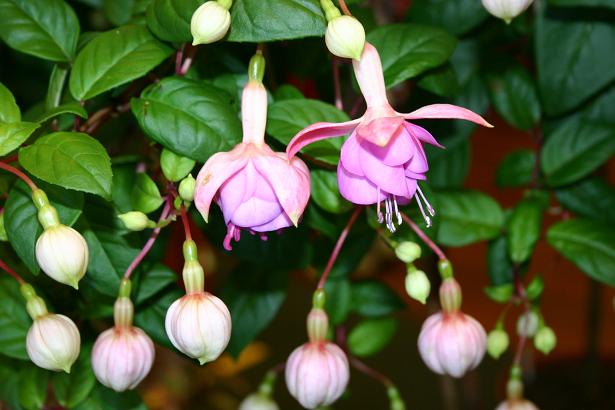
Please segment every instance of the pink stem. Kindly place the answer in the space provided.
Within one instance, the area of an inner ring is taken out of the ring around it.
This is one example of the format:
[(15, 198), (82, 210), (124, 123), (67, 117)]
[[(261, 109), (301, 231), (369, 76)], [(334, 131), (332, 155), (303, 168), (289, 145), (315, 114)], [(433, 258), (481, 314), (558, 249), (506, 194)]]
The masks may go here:
[(37, 190), (38, 188), (34, 182), (24, 173), (18, 169), (1, 161), (0, 162), (0, 168), (12, 173), (16, 176), (23, 180), (30, 188), (33, 191)]
[(393, 382), (385, 375), (370, 367), (355, 357), (351, 356), (349, 361), (354, 368), (381, 383), (387, 388), (394, 386)]
[(335, 105), (338, 110), (343, 111), (343, 102), (341, 92), (340, 78), (339, 69), (339, 62), (337, 57), (333, 56), (332, 60), (333, 76), (334, 83), (335, 101)]
[(25, 282), (22, 277), (18, 274), (1, 260), (0, 261), (0, 268), (10, 275), (14, 278), (21, 284), (25, 283)]
[(341, 249), (350, 230), (363, 208), (364, 207), (356, 207), (343, 231), (342, 232), (339, 237), (332, 253), (318, 283), (317, 289), (324, 289), (325, 284), (329, 274), (338, 256)]
[(348, 16), (352, 16), (352, 15), (349, 10), (344, 0), (339, 0), (339, 3), (342, 10), (344, 14)]
[(413, 221), (405, 214), (401, 213), (403, 219), (413, 230), (417, 235), (426, 245), (430, 247), (440, 260), (446, 260), (447, 258), (443, 251), (423, 232), (417, 224)]
[[(151, 249), (155, 242), (161, 230), (161, 226), (157, 226), (152, 232), (150, 237), (140, 252), (131, 263), (124, 275), (124, 278), (128, 279), (136, 268), (142, 261)], [(170, 197), (167, 197), (167, 200), (161, 214), (159, 219), (159, 223), (166, 219), (169, 214), (171, 210), (171, 201)]]
[(176, 53), (175, 64), (175, 74), (181, 76), (181, 72), (183, 57), (183, 52), (185, 45), (182, 44), (180, 48), (178, 49)]
[(182, 203), (181, 209), (180, 207), (181, 216), (185, 233), (185, 237), (187, 241), (192, 240), (192, 239), (189, 222), (188, 217), (185, 206)]

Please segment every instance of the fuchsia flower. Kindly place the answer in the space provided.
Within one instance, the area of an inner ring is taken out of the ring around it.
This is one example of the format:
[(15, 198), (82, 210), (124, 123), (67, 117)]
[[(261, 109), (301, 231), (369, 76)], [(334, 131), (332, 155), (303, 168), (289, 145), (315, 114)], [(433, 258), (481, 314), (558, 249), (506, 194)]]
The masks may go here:
[[(340, 161), (338, 165), (338, 183), (340, 192), (344, 198), (354, 203), (363, 205), (378, 204), (378, 216), (380, 222), (386, 221), (386, 225), (391, 231), (395, 230), (394, 215), (397, 219), (397, 224), (401, 224), (401, 216), (398, 210), (398, 204), (407, 204), (418, 193), (416, 201), (429, 227), (432, 222), (422, 206), (422, 200), (430, 216), (436, 214), (418, 186), (416, 181), (426, 179), (428, 164), (422, 143), (427, 143), (441, 147), (432, 135), (421, 127), (405, 120), (445, 118), (468, 120), (484, 126), (491, 127), (483, 118), (469, 110), (457, 106), (446, 104), (428, 105), (408, 114), (397, 113), (390, 105), (387, 99), (381, 61), (376, 48), (367, 42), (360, 61), (352, 60), (356, 77), (367, 104), (367, 110), (361, 118), (342, 123), (316, 123), (299, 132), (288, 145), (287, 150), (288, 157), (292, 158), (305, 146), (316, 141), (332, 137), (336, 137), (351, 133), (342, 148)], [(380, 203), (384, 201), (385, 211), (384, 217), (380, 210)]]
[(230, 250), (231, 239), (239, 240), (241, 228), (254, 232), (267, 232), (297, 224), (309, 199), (310, 191), (310, 180), (308, 167), (298, 158), (288, 159), (284, 153), (274, 152), (264, 141), (267, 112), (267, 93), (261, 82), (252, 80), (244, 88), (242, 102), (243, 141), (229, 152), (216, 153), (205, 164), (198, 175), (195, 191), (195, 202), (196, 206), (207, 222), (211, 202), (215, 199), (222, 210), (228, 229), (224, 242), (225, 249)]

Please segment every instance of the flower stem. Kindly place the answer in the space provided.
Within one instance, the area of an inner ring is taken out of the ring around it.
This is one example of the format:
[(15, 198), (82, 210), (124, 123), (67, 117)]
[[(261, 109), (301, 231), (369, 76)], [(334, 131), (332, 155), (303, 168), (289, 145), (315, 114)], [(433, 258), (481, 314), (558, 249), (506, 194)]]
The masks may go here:
[(338, 110), (343, 111), (343, 102), (342, 98), (340, 80), (339, 65), (339, 61), (337, 57), (333, 55), (332, 62), (333, 80), (334, 84), (335, 100), (335, 105)]
[(180, 209), (181, 217), (183, 224), (185, 235), (186, 240), (188, 241), (192, 240), (191, 232), (189, 223), (189, 219), (186, 210), (185, 206), (182, 204)]
[[(142, 261), (151, 249), (155, 242), (162, 228), (161, 226), (157, 226), (152, 232), (150, 237), (140, 252), (131, 263), (124, 275), (124, 278), (129, 279), (131, 275), (136, 268)], [(171, 197), (167, 197), (167, 200), (161, 214), (159, 219), (159, 223), (166, 219), (169, 214), (171, 210)]]
[[(528, 299), (522, 282), (519, 277), (518, 268), (519, 267), (515, 266), (513, 272), (513, 274), (517, 296), (520, 298), (524, 305), (525, 310), (524, 314), (529, 315), (531, 307)], [(520, 336), (514, 358), (513, 365), (521, 367), (521, 362), (522, 356), (527, 340), (527, 336), (530, 320), (525, 319), (525, 323), (524, 330)]]
[(18, 283), (21, 284), (25, 283), (25, 282), (22, 277), (18, 274), (11, 268), (1, 260), (0, 261), (0, 268), (17, 280)]
[(378, 371), (370, 367), (355, 357), (350, 356), (350, 363), (354, 368), (381, 383), (387, 388), (394, 387), (394, 383), (386, 376)]
[(339, 0), (340, 7), (345, 15), (349, 16), (353, 16), (352, 15), (347, 6), (345, 2), (345, 0)]
[(341, 233), (338, 239), (331, 255), (324, 270), (318, 283), (317, 289), (324, 289), (325, 284), (329, 274), (349, 233), (351, 228), (352, 227), (363, 208), (359, 206), (355, 208), (347, 224)]
[(38, 188), (34, 182), (24, 173), (18, 169), (1, 161), (0, 162), (0, 168), (12, 173), (16, 176), (23, 180), (30, 188), (33, 191), (37, 190)]
[[(188, 43), (186, 43), (178, 52), (176, 59), (176, 74), (179, 76), (184, 76), (188, 71), (192, 65), (197, 48)], [(181, 61), (183, 56), (183, 62)]]
[(447, 260), (447, 258), (443, 251), (420, 229), (420, 227), (405, 214), (401, 213), (403, 219), (411, 228), (422, 241), (437, 255), (440, 260)]

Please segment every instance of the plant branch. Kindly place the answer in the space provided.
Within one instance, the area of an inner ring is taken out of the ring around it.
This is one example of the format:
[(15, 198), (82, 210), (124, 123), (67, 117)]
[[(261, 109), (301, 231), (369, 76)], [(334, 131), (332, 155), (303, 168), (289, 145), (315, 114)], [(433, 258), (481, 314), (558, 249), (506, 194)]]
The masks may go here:
[(437, 255), (440, 260), (446, 260), (447, 258), (444, 252), (422, 231), (420, 227), (405, 214), (401, 213), (403, 219), (411, 228), (416, 234), (428, 247), (432, 249), (435, 254)]
[(184, 229), (185, 235), (186, 240), (188, 241), (192, 240), (191, 232), (190, 230), (189, 219), (186, 210), (185, 206), (182, 204), (180, 209), (181, 217)]
[(345, 0), (339, 0), (340, 7), (345, 15), (349, 16), (353, 16), (352, 15), (347, 6), (345, 2)]
[(24, 181), (30, 188), (33, 191), (37, 190), (38, 188), (34, 182), (23, 172), (16, 168), (4, 162), (0, 161), (0, 169), (3, 169), (13, 174)]
[(4, 262), (5, 261), (0, 260), (0, 268), (17, 280), (18, 283), (21, 284), (25, 283), (25, 282), (22, 277), (18, 274)]
[(527, 339), (527, 335), (529, 328), (530, 319), (526, 316), (529, 315), (531, 307), (524, 287), (522, 282), (519, 276), (518, 267), (519, 266), (515, 266), (513, 270), (514, 283), (518, 298), (522, 301), (523, 305), (524, 305), (526, 318), (523, 331), (519, 338), (517, 347), (514, 358), (513, 364), (517, 366), (521, 367), (521, 362), (522, 354), (524, 350)]
[(350, 363), (354, 368), (370, 377), (384, 385), (387, 389), (394, 386), (394, 384), (387, 376), (372, 368), (355, 357), (350, 355)]

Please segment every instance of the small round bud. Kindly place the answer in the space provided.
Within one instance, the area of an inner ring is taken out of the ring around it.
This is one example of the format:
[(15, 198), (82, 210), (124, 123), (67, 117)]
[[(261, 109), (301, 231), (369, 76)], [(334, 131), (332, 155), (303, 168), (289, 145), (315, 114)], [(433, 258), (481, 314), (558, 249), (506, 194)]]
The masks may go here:
[(429, 280), (426, 274), (421, 270), (415, 270), (407, 273), (405, 280), (405, 287), (407, 292), (410, 297), (424, 304), (425, 304), (430, 292), (431, 285)]
[(442, 259), (438, 260), (438, 270), (442, 278), (443, 279), (452, 278), (453, 276), (453, 268), (451, 262), (447, 259)]
[(155, 222), (149, 219), (145, 213), (137, 211), (131, 211), (117, 216), (122, 221), (126, 228), (132, 231), (141, 231), (147, 228), (153, 228), (157, 225)]
[(328, 24), (325, 35), (325, 40), (327, 47), (332, 54), (342, 58), (351, 58), (356, 60), (360, 60), (365, 44), (365, 32), (361, 23), (354, 17), (344, 15), (332, 19)]
[(253, 393), (245, 398), (240, 405), (239, 410), (279, 410), (279, 407), (273, 399), (269, 395), (265, 395), (260, 393)]
[(459, 310), (461, 306), (462, 300), (462, 293), (461, 288), (459, 284), (453, 277), (449, 277), (443, 281), (440, 287), (439, 292), (440, 301), (443, 311), (449, 313), (453, 313)]
[(57, 281), (71, 286), (77, 289), (79, 280), (84, 276), (87, 269), (89, 256), (87, 244), (82, 235), (74, 229), (61, 224), (58, 224), (45, 229), (36, 242), (36, 259), (42, 270), (49, 276)]
[(490, 356), (497, 360), (508, 348), (509, 346), (509, 337), (506, 331), (502, 327), (498, 326), (490, 332), (487, 337), (487, 350)]
[(49, 313), (35, 319), (27, 334), (26, 347), (28, 355), (34, 364), (42, 368), (54, 371), (64, 371), (70, 374), (70, 368), (79, 355), (80, 347), (80, 335), (78, 329), (71, 319), (63, 315)]
[(398, 259), (406, 263), (412, 263), (421, 256), (421, 247), (417, 243), (406, 241), (399, 244), (395, 249), (395, 253)]
[(231, 18), (229, 11), (231, 1), (207, 1), (198, 8), (194, 13), (191, 19), (191, 32), (193, 37), (193, 41), (192, 45), (205, 44), (216, 42), (225, 36), (230, 26)]
[(512, 19), (518, 16), (532, 4), (533, 0), (482, 0), (482, 3), (489, 13), (498, 18), (503, 19), (506, 23), (510, 23)]
[(190, 174), (182, 180), (179, 185), (178, 191), (180, 196), (183, 201), (190, 202), (194, 201), (194, 194), (196, 183), (195, 178)]
[(344, 352), (335, 344), (328, 342), (310, 342), (299, 347), (293, 351), (286, 363), (285, 376), (287, 387), (291, 395), (305, 408), (312, 409), (323, 406), (328, 406), (337, 400), (345, 390), (349, 380), (349, 367), (348, 360)]
[(518, 318), (517, 325), (517, 332), (519, 336), (524, 336), (530, 338), (534, 337), (538, 329), (540, 318), (536, 312), (532, 310), (523, 314)]
[(219, 357), (226, 347), (229, 341), (231, 332), (231, 317), (226, 305), (217, 297), (207, 292), (189, 293), (177, 300), (170, 306), (167, 312), (165, 322), (166, 333), (174, 346), (188, 356), (199, 360), (201, 365), (214, 360)]
[(549, 354), (555, 347), (557, 343), (557, 338), (555, 332), (551, 328), (547, 326), (542, 326), (537, 332), (534, 338), (534, 344), (537, 350), (541, 351), (544, 354)]

